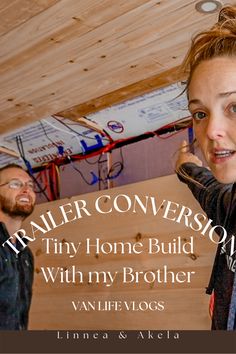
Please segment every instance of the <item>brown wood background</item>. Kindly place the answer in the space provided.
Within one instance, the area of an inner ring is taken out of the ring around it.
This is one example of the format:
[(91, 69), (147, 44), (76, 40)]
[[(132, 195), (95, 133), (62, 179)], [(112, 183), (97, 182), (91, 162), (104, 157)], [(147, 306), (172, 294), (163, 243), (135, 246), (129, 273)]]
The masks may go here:
[[(54, 114), (58, 114), (76, 120), (93, 112), (177, 81), (179, 67), (189, 47), (191, 38), (195, 33), (211, 26), (217, 20), (217, 13), (202, 14), (196, 11), (195, 7), (197, 0), (52, 0), (0, 0), (0, 46), (1, 50), (0, 63), (1, 84), (0, 89), (0, 131), (4, 133)], [(221, 0), (222, 4), (233, 4), (236, 0)]]
[[(66, 255), (45, 255), (40, 237), (35, 241), (31, 242), (30, 246), (34, 253), (36, 266), (35, 273), (34, 292), (30, 318), (30, 329), (160, 329), (210, 329), (210, 319), (208, 313), (208, 306), (209, 298), (204, 291), (209, 277), (214, 254), (215, 245), (207, 238), (185, 227), (183, 223), (171, 222), (160, 217), (142, 213), (119, 213), (115, 212), (105, 215), (100, 214), (92, 207), (96, 198), (100, 195), (108, 194), (114, 197), (119, 194), (125, 194), (131, 197), (136, 193), (140, 198), (146, 195), (155, 197), (157, 201), (168, 200), (190, 207), (196, 213), (201, 210), (186, 186), (179, 182), (176, 176), (168, 176), (124, 186), (105, 191), (97, 192), (44, 204), (38, 205), (32, 216), (25, 221), (24, 228), (30, 232), (28, 224), (30, 220), (37, 222), (38, 216), (49, 210), (59, 218), (58, 211), (59, 206), (80, 199), (85, 199), (92, 217), (83, 217), (51, 231), (44, 236), (62, 240), (78, 242), (89, 238), (94, 239), (98, 237), (102, 240), (111, 242), (120, 241), (136, 242), (140, 240), (145, 245), (148, 237), (155, 237), (162, 241), (168, 242), (178, 236), (188, 240), (190, 236), (195, 236), (194, 243), (194, 256), (184, 254), (178, 255), (150, 255), (146, 252), (139, 255), (87, 255), (83, 252), (71, 259)], [(132, 267), (136, 270), (154, 270), (162, 267), (165, 263), (170, 270), (196, 271), (196, 275), (192, 279), (191, 285), (187, 283), (179, 284), (148, 284), (144, 282), (137, 284), (123, 284), (120, 278), (110, 288), (100, 284), (52, 284), (46, 283), (40, 270), (41, 266), (56, 266), (67, 267), (71, 265), (77, 265), (79, 269), (85, 272), (92, 270), (118, 270), (126, 266)], [(77, 301), (110, 300), (131, 300), (142, 301), (161, 300), (165, 301), (165, 311), (161, 312), (157, 311), (134, 312), (130, 311), (114, 312), (74, 311), (71, 300)]]

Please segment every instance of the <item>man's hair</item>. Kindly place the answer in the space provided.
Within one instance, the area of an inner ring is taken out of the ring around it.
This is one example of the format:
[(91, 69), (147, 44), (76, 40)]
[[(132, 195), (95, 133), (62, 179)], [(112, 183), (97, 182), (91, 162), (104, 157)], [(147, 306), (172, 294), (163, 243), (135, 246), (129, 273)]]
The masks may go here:
[(1, 177), (1, 173), (5, 170), (13, 168), (16, 168), (24, 171), (29, 174), (28, 171), (27, 171), (21, 166), (17, 164), (13, 163), (6, 165), (0, 168), (0, 179)]
[(28, 173), (23, 167), (17, 164), (13, 163), (6, 165), (0, 168), (0, 173), (5, 170), (8, 169), (13, 168), (17, 168), (22, 170), (26, 172), (27, 173)]

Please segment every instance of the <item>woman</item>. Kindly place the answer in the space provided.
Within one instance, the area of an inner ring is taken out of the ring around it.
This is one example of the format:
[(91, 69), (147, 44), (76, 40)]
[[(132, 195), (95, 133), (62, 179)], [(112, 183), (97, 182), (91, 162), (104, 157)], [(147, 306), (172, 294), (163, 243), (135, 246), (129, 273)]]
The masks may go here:
[(207, 289), (207, 293), (211, 293), (214, 288), (214, 306), (212, 322), (212, 329), (221, 329), (236, 330), (236, 324), (235, 316), (236, 310), (236, 242), (232, 236), (236, 234), (236, 190), (235, 186), (236, 178), (236, 6), (225, 6), (220, 12), (218, 22), (209, 30), (197, 35), (193, 40), (190, 50), (186, 57), (183, 65), (184, 71), (188, 73), (187, 90), (189, 109), (193, 118), (193, 125), (196, 137), (210, 170), (201, 166), (202, 162), (194, 155), (188, 152), (186, 141), (182, 145), (176, 166), (179, 178), (188, 185), (192, 192), (214, 224), (223, 226), (227, 231), (228, 239), (224, 242), (219, 243), (210, 283)]

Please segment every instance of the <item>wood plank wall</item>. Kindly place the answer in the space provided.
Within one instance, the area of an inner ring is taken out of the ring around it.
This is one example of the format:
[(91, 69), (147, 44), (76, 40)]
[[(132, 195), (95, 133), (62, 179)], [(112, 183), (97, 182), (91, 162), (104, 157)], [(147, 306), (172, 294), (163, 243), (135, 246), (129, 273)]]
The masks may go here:
[[(146, 216), (142, 210), (137, 208), (137, 213), (130, 212), (120, 213), (114, 210), (109, 214), (98, 213), (94, 208), (95, 200), (100, 196), (106, 194), (110, 196), (107, 200), (102, 200), (101, 207), (107, 209), (111, 206), (111, 202), (117, 195), (122, 194), (129, 196), (132, 201), (135, 194), (144, 199), (146, 195), (155, 197), (157, 204), (164, 199), (187, 206), (192, 209), (194, 214), (201, 211), (198, 203), (194, 200), (187, 187), (178, 181), (177, 177), (173, 175), (115, 188), (110, 190), (97, 192), (44, 204), (38, 205), (32, 216), (23, 225), (28, 234), (32, 233), (29, 225), (30, 221), (39, 222), (39, 216), (50, 210), (58, 224), (61, 218), (59, 206), (79, 200), (85, 200), (91, 216), (84, 216), (57, 228), (44, 235), (45, 238), (55, 238), (59, 241), (66, 242), (81, 242), (83, 246), (87, 237), (93, 240), (100, 238), (101, 242), (129, 242), (133, 244), (140, 242), (144, 245), (146, 251), (139, 255), (119, 254), (86, 254), (85, 249), (73, 258), (69, 258), (67, 254), (46, 254), (44, 244), (41, 236), (29, 244), (35, 256), (35, 273), (34, 292), (30, 318), (30, 329), (92, 329), (186, 329), (210, 329), (210, 319), (208, 313), (208, 305), (209, 299), (204, 290), (207, 284), (215, 251), (215, 246), (208, 236), (203, 236), (184, 226), (184, 222), (177, 223), (163, 218), (157, 215), (153, 216), (149, 207)], [(43, 276), (41, 267), (61, 267), (65, 270), (69, 269), (73, 264), (85, 274), (89, 271), (119, 271), (119, 275), (112, 286), (107, 287), (103, 284), (87, 283), (87, 277), (84, 283), (68, 284), (57, 283), (47, 284)], [(123, 267), (131, 267), (136, 271), (147, 271), (161, 269), (165, 264), (172, 272), (183, 271), (196, 271), (190, 283), (160, 283), (156, 282), (149, 284), (142, 280), (138, 283), (124, 284), (122, 280), (121, 271)], [(136, 303), (143, 301), (165, 301), (165, 311), (77, 311), (73, 309), (72, 301), (104, 301), (107, 300), (136, 301)], [(148, 238), (157, 238), (166, 244), (179, 236), (185, 241), (194, 235), (194, 254), (148, 254), (147, 249)], [(126, 203), (120, 200), (119, 204), (121, 208), (125, 208)], [(75, 215), (74, 210), (67, 218), (72, 219)]]

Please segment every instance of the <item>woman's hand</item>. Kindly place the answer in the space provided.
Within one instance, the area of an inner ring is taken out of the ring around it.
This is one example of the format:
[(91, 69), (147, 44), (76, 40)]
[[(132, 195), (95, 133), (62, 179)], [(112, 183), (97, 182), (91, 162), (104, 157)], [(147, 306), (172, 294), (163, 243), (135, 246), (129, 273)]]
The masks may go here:
[(201, 160), (195, 155), (190, 152), (189, 151), (187, 142), (184, 140), (181, 145), (179, 150), (179, 154), (176, 163), (176, 170), (178, 170), (183, 163), (194, 163), (199, 166), (201, 167), (203, 164)]

